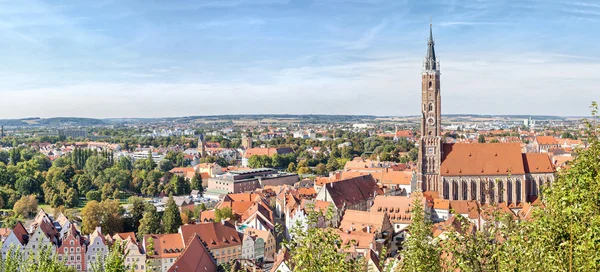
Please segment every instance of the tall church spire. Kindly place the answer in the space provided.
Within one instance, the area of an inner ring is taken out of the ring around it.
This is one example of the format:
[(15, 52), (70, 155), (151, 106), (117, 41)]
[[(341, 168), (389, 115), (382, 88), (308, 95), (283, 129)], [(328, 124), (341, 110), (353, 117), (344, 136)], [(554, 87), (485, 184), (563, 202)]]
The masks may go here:
[(432, 25), (430, 22), (430, 35), (428, 41), (428, 45), (427, 54), (424, 63), (424, 69), (427, 70), (437, 70), (437, 66), (435, 54), (434, 43), (432, 32)]

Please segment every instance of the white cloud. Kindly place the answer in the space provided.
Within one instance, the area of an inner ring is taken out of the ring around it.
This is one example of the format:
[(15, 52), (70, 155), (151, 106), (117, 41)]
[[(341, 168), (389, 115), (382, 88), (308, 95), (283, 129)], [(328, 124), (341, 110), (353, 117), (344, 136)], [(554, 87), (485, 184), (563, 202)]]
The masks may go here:
[[(273, 73), (274, 80), (264, 84), (234, 83), (145, 83), (141, 84), (125, 83), (91, 83), (58, 87), (2, 92), (3, 105), (0, 109), (0, 116), (7, 118), (34, 116), (139, 117), (178, 116), (220, 114), (286, 113), (295, 114), (363, 114), (386, 115), (414, 115), (418, 113), (420, 94), (420, 59), (396, 57), (380, 57), (370, 61), (320, 67), (304, 67), (284, 69)], [(567, 62), (541, 56), (527, 56), (531, 61), (524, 61), (525, 57), (488, 54), (464, 57), (456, 56), (442, 61), (442, 109), (444, 113), (585, 115), (591, 101), (598, 98), (599, 92), (595, 86), (600, 77), (596, 72), (600, 67), (600, 63), (576, 60)]]

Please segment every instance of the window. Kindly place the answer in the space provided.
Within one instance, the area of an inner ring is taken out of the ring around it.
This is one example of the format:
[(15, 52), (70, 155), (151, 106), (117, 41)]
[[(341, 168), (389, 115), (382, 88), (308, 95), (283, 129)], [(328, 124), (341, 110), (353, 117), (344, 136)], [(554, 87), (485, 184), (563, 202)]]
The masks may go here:
[(68, 248), (64, 248), (64, 253), (68, 253)]
[(70, 241), (70, 245), (74, 245), (74, 241)]
[(70, 260), (73, 261), (74, 261), (74, 256), (70, 256)]
[(77, 255), (76, 258), (77, 261), (80, 261), (80, 255)]
[(71, 254), (72, 253), (74, 252), (74, 248), (72, 246), (70, 249)]
[(62, 256), (59, 255), (58, 258), (59, 261), (62, 261)]
[(77, 270), (80, 270), (81, 268), (81, 266), (79, 265), (77, 265)]
[(76, 252), (79, 253), (80, 253), (81, 248), (80, 250), (79, 246), (77, 249), (76, 247)]

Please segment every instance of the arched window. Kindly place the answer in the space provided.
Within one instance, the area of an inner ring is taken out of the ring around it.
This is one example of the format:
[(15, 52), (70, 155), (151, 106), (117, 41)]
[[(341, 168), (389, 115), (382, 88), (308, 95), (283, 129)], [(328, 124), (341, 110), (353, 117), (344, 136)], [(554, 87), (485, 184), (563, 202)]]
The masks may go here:
[(513, 203), (512, 195), (513, 189), (513, 182), (510, 178), (507, 183), (507, 189), (506, 187), (507, 195), (507, 202), (512, 203)]
[(503, 183), (502, 181), (498, 181), (498, 193), (497, 191), (498, 198), (498, 202), (503, 202), (506, 200), (502, 197), (504, 196), (504, 192), (505, 188), (503, 187)]
[(432, 81), (429, 81), (429, 89), (433, 88), (432, 87)]
[(443, 183), (443, 193), (444, 199), (448, 199), (449, 197), (449, 186), (448, 181), (444, 180)]
[(433, 103), (429, 103), (428, 107), (428, 111), (430, 112), (433, 111)]
[(516, 181), (515, 192), (516, 190), (516, 203), (520, 203), (522, 202), (521, 195), (521, 181), (522, 180), (518, 179)]
[(477, 200), (477, 182), (473, 180), (471, 182), (471, 200)]
[(462, 196), (462, 200), (468, 200), (468, 182), (466, 180), (462, 180), (462, 190), (461, 192)]

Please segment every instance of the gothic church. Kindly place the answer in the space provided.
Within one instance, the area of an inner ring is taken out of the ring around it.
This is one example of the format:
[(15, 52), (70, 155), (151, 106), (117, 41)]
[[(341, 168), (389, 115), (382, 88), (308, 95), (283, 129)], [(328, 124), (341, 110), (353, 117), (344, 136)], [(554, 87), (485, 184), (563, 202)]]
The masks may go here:
[(441, 128), (440, 64), (436, 59), (432, 29), (430, 24), (430, 35), (428, 40), (427, 51), (424, 61), (422, 75), (421, 136), (419, 142), (418, 173), (418, 186), (424, 191), (436, 191), (440, 197), (450, 200), (476, 200), (482, 203), (503, 202), (512, 207), (533, 199), (539, 195), (540, 187), (554, 179), (554, 168), (547, 154), (541, 153), (522, 153), (520, 143), (444, 143)]

